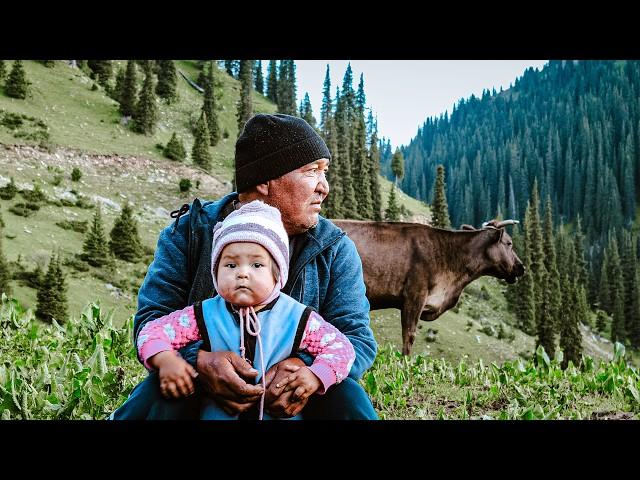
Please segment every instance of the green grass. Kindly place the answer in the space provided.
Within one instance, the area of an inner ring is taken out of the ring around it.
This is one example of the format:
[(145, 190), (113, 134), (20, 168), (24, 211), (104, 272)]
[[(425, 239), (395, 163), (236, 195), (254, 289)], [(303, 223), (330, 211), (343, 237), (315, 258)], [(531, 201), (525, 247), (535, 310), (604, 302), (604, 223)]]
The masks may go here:
[[(431, 210), (429, 206), (423, 202), (407, 195), (399, 189), (396, 189), (396, 198), (399, 205), (404, 205), (411, 214), (408, 218), (403, 219), (403, 221), (415, 221), (420, 223), (424, 223), (431, 218)], [(379, 175), (383, 208), (383, 212), (387, 208), (389, 195), (393, 184), (394, 183)]]
[[(0, 94), (0, 108), (6, 111), (28, 115), (43, 120), (49, 127), (52, 144), (81, 150), (90, 153), (131, 155), (154, 159), (163, 159), (161, 152), (154, 147), (158, 143), (166, 145), (174, 130), (184, 142), (188, 153), (194, 141), (189, 127), (189, 115), (199, 115), (204, 97), (178, 76), (177, 90), (180, 101), (168, 105), (163, 101), (159, 101), (159, 120), (155, 134), (148, 136), (137, 134), (121, 125), (117, 102), (108, 97), (102, 88), (91, 90), (94, 81), (77, 68), (72, 68), (64, 61), (57, 61), (54, 68), (48, 68), (35, 61), (23, 61), (27, 78), (31, 83), (30, 94), (26, 100), (17, 100)], [(218, 68), (216, 78), (222, 82), (224, 94), (220, 100), (219, 120), (222, 131), (227, 130), (230, 136), (211, 149), (213, 160), (212, 174), (227, 181), (231, 180), (233, 152), (238, 131), (235, 105), (239, 98), (239, 82)], [(254, 91), (254, 111), (272, 113), (276, 111), (276, 105)], [(199, 72), (193, 60), (177, 60), (176, 67), (195, 81)], [(0, 127), (0, 143), (23, 143), (15, 138), (8, 129)], [(138, 67), (138, 89), (142, 84), (143, 76)], [(125, 62), (114, 62), (114, 73), (118, 65), (125, 66)]]

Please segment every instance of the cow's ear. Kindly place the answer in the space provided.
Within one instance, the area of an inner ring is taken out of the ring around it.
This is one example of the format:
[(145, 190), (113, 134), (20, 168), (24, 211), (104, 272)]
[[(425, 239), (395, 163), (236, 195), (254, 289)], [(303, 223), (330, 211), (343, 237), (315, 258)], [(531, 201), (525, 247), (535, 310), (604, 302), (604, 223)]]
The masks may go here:
[(474, 227), (467, 224), (462, 224), (460, 228), (462, 230), (471, 231), (475, 231), (476, 229)]

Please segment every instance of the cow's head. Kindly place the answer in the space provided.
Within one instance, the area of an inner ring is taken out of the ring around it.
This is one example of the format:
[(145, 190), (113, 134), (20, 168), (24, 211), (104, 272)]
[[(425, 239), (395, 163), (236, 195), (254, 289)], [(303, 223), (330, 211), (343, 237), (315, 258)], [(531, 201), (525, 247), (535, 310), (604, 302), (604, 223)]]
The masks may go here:
[[(524, 266), (513, 249), (512, 239), (508, 233), (504, 229), (505, 226), (514, 224), (519, 222), (515, 220), (509, 220), (499, 221), (493, 220), (482, 225), (483, 236), (481, 246), (487, 266), (483, 270), (483, 274), (493, 276), (500, 279), (504, 279), (507, 283), (512, 284), (516, 282), (517, 278), (524, 275)], [(464, 230), (475, 230), (474, 228), (464, 224), (461, 228)]]

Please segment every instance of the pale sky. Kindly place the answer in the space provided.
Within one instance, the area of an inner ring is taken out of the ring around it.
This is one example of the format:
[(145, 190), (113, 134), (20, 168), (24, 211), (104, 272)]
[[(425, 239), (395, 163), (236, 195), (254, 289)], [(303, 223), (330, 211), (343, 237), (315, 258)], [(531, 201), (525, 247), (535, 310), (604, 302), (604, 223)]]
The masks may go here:
[[(356, 91), (360, 76), (363, 72), (367, 107), (371, 107), (378, 120), (378, 136), (389, 138), (393, 146), (407, 145), (427, 118), (440, 115), (447, 111), (451, 113), (453, 105), (463, 98), (467, 98), (474, 94), (479, 97), (484, 89), (506, 89), (531, 66), (541, 70), (548, 60), (350, 60), (296, 60), (297, 100), (299, 106), (305, 92), (309, 93), (315, 117), (319, 123), (326, 64), (330, 65), (331, 97), (335, 99), (336, 86), (341, 87), (344, 74), (350, 61), (353, 73), (353, 87)], [(266, 82), (268, 61), (263, 61), (264, 77)]]

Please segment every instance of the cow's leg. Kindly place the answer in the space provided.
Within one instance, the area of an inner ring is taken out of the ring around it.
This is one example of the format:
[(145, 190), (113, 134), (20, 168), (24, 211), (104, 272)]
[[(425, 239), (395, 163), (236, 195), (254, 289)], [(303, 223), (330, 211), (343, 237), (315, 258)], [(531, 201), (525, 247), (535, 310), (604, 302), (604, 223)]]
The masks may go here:
[(402, 351), (403, 355), (410, 355), (412, 346), (415, 340), (418, 321), (422, 310), (422, 304), (418, 304), (415, 302), (406, 301), (401, 311), (402, 334), (403, 340), (403, 347)]

